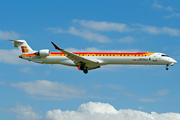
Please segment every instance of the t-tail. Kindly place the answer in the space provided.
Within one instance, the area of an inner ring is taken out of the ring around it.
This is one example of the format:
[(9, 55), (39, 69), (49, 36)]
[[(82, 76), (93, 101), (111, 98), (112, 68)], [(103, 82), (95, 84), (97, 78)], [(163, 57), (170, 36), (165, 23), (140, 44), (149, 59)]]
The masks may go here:
[(14, 42), (14, 47), (18, 47), (22, 55), (23, 54), (35, 53), (37, 51), (33, 51), (31, 47), (29, 46), (25, 40), (15, 40), (7, 39), (8, 41), (12, 41), (13, 44)]

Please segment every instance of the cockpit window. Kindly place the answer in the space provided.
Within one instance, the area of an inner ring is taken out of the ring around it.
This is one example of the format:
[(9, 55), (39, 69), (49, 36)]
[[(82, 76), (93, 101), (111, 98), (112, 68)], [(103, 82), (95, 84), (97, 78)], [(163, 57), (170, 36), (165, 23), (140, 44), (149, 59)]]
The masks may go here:
[(167, 55), (163, 54), (160, 56), (165, 57), (170, 57)]

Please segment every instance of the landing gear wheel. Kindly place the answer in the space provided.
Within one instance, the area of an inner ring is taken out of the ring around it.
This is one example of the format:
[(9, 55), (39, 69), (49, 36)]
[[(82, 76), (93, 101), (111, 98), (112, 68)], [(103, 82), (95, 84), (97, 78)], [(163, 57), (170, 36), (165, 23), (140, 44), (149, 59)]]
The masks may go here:
[(168, 70), (168, 68), (165, 69)]
[(86, 74), (89, 72), (87, 71), (89, 70), (85, 69), (82, 71)]

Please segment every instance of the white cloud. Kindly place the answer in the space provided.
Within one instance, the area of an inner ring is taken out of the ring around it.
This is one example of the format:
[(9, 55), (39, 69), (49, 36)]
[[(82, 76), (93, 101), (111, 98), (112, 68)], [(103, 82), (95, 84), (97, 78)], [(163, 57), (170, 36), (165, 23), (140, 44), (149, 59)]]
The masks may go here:
[(19, 50), (15, 49), (8, 50), (0, 49), (0, 62), (14, 64), (29, 64), (29, 62), (25, 60), (23, 60), (19, 58), (20, 52)]
[(30, 106), (25, 106), (18, 104), (16, 107), (11, 109), (11, 113), (12, 112), (15, 114), (16, 118), (20, 119), (21, 120), (39, 120), (43, 117), (39, 116), (39, 114), (34, 112), (32, 107)]
[(101, 31), (117, 31), (122, 33), (123, 32), (129, 32), (134, 30), (129, 28), (129, 26), (128, 28), (126, 24), (122, 23), (117, 23), (102, 21), (101, 22), (93, 21), (80, 20), (74, 19), (73, 21), (74, 23), (78, 23), (82, 26), (87, 28), (96, 30)]
[(162, 27), (164, 28), (161, 28), (162, 33), (164, 33), (168, 34), (172, 36), (179, 36), (180, 34), (180, 30), (178, 29), (166, 27)]
[(130, 36), (128, 36), (123, 38), (122, 38), (117, 41), (119, 42), (124, 43), (128, 42), (126, 43), (130, 43), (134, 42), (134, 38)]
[(0, 39), (18, 39), (19, 38), (19, 34), (13, 31), (8, 32), (10, 31), (1, 31), (0, 29)]
[(88, 102), (90, 103), (81, 104), (78, 109), (77, 111), (80, 112), (84, 112), (88, 113), (89, 112), (91, 114), (97, 113), (108, 114), (117, 114), (117, 110), (111, 105), (107, 103), (95, 102)]
[(151, 6), (156, 9), (160, 9), (169, 11), (173, 11), (173, 8), (171, 6), (165, 7), (161, 5), (156, 2), (153, 2), (155, 3)]
[(49, 30), (56, 34), (57, 33), (67, 33), (81, 37), (90, 41), (94, 41), (102, 43), (108, 43), (112, 41), (107, 37), (106, 36), (95, 33), (92, 32), (86, 29), (83, 29), (79, 30), (74, 27), (70, 27), (68, 30), (64, 30), (59, 27), (57, 28), (47, 28), (47, 30)]
[(168, 89), (164, 89), (166, 90), (160, 90), (155, 93), (155, 95), (162, 96), (163, 96), (169, 93), (170, 90)]
[(87, 97), (85, 93), (86, 93), (86, 90), (78, 86), (63, 84), (65, 83), (53, 82), (45, 80), (36, 80), (34, 81), (26, 82), (22, 82), (11, 84), (12, 87), (16, 87), (21, 89), (27, 93), (27, 94), (31, 95), (32, 98), (37, 99), (41, 99), (58, 100), (63, 100), (71, 98), (80, 98)]
[[(81, 104), (77, 110), (76, 111), (72, 111), (66, 110), (68, 111), (63, 111), (60, 109), (49, 110), (45, 115), (46, 116), (40, 116), (38, 113), (34, 112), (32, 107), (30, 106), (17, 105), (16, 107), (11, 109), (11, 113), (12, 111), (18, 119), (23, 120), (179, 120), (180, 118), (180, 114), (178, 113), (165, 113), (159, 114), (155, 112), (148, 113), (140, 111), (128, 109), (123, 109), (117, 110), (111, 105), (107, 103), (95, 102), (89, 102), (87, 103)], [(139, 107), (139, 109), (143, 109), (143, 107)]]
[(88, 30), (82, 29), (84, 30), (80, 30), (82, 31), (75, 29), (77, 28), (71, 27), (68, 31), (69, 33), (74, 35), (79, 36), (83, 38), (88, 39), (90, 41), (94, 41), (102, 43), (107, 43), (111, 41), (109, 38), (103, 35), (97, 34), (98, 33), (93, 33)]
[(77, 111), (62, 111), (59, 109), (53, 110), (49, 110), (46, 115), (46, 119), (51, 120), (90, 120), (179, 120), (180, 118), (180, 114), (178, 113), (166, 113), (160, 114), (153, 112), (150, 113), (150, 114), (143, 112), (135, 110), (127, 109), (123, 109), (117, 110), (111, 105), (107, 103), (94, 102), (90, 102), (88, 103), (87, 103), (80, 105)]
[[(76, 27), (73, 26), (66, 30), (64, 30), (61, 28), (60, 27), (56, 28), (47, 28), (47, 30), (49, 30), (53, 32), (54, 33), (66, 33), (74, 35), (81, 37), (90, 41), (95, 41), (101, 43), (107, 43), (112, 42), (112, 39), (107, 36), (103, 35), (102, 36), (102, 32), (106, 31), (110, 32), (114, 32), (114, 31), (122, 33), (125, 32), (133, 32), (137, 31), (140, 32), (144, 32), (155, 35), (162, 34), (167, 34), (173, 36), (180, 36), (180, 30), (175, 28), (163, 27), (159, 27), (146, 25), (138, 24), (130, 24), (133, 26), (129, 27), (123, 23), (115, 23), (103, 21), (99, 22), (95, 21), (91, 21), (81, 20), (74, 19), (73, 22), (74, 23), (78, 23), (79, 26), (76, 25)], [(115, 40), (122, 43), (131, 43), (135, 41), (133, 37), (131, 36), (126, 36), (126, 37), (119, 39), (120, 40), (116, 39)], [(171, 15), (173, 16), (180, 16), (177, 12), (176, 14)], [(97, 32), (97, 31), (101, 31), (101, 34), (98, 33)], [(166, 18), (170, 17), (172, 16), (166, 16)], [(161, 6), (160, 4), (159, 6)]]
[(139, 99), (139, 101), (146, 102), (156, 102), (162, 100), (158, 98), (141, 98), (143, 99)]
[(163, 16), (166, 18), (179, 17), (180, 17), (180, 14), (178, 13), (172, 13), (171, 15)]
[(135, 24), (133, 25), (140, 26), (141, 27), (141, 31), (142, 31), (152, 34), (168, 34), (172, 36), (180, 36), (180, 30), (175, 28), (164, 27), (158, 28), (160, 27), (150, 26), (139, 24)]

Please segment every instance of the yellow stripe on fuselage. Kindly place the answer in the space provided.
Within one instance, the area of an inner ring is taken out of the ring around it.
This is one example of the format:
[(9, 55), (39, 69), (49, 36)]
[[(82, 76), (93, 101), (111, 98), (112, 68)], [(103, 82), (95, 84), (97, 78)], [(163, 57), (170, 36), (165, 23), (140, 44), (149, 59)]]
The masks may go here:
[[(104, 56), (108, 57), (106, 56), (111, 57), (118, 57), (116, 56), (123, 57), (144, 57), (149, 56), (155, 53), (88, 53), (82, 52), (84, 53), (73, 53), (79, 56), (83, 56), (81, 57), (86, 56), (101, 56), (104, 57), (102, 56), (106, 57)], [(52, 54), (51, 52), (49, 56), (66, 56), (68, 55), (63, 53), (57, 52), (53, 52)], [(23, 54), (22, 57), (33, 57), (37, 55), (34, 54)]]

